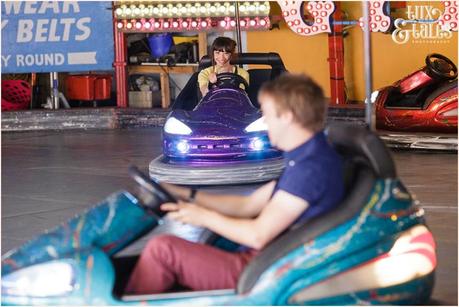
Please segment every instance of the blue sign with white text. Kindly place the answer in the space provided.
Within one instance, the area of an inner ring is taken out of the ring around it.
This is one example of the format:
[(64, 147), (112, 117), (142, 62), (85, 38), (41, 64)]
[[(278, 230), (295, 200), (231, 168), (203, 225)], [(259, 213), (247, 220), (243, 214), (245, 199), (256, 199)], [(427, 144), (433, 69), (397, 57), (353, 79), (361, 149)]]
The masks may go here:
[(1, 65), (2, 73), (58, 72), (70, 72), (96, 70), (111, 70), (114, 59), (114, 47), (111, 2), (104, 1), (1, 1), (1, 22), (2, 38)]

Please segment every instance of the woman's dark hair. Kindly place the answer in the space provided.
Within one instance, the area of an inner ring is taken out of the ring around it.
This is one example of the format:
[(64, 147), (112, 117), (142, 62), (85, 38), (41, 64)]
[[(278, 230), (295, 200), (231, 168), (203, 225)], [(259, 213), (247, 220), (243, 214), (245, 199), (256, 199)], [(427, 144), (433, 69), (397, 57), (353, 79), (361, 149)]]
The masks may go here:
[(212, 64), (215, 65), (215, 61), (213, 55), (213, 51), (217, 50), (231, 53), (232, 57), (235, 53), (236, 46), (236, 42), (233, 39), (226, 37), (217, 37), (214, 41), (211, 48), (212, 48), (211, 53), (212, 51)]

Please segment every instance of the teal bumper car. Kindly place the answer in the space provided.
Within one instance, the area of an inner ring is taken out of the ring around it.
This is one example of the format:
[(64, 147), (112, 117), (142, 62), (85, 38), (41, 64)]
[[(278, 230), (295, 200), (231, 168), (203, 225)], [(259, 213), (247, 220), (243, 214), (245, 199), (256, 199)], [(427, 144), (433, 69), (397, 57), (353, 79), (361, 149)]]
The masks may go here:
[[(289, 229), (264, 248), (245, 269), (236, 288), (197, 292), (180, 290), (169, 293), (146, 295), (124, 295), (123, 288), (137, 257), (121, 257), (116, 255), (162, 222), (162, 212), (156, 208), (163, 202), (173, 200), (161, 187), (136, 171), (131, 172), (137, 185), (132, 191), (121, 191), (110, 196), (101, 203), (52, 230), (46, 232), (20, 247), (2, 256), (2, 305), (9, 305), (215, 305), (277, 305), (416, 304), (427, 303), (433, 290), (436, 265), (436, 255), (434, 238), (426, 225), (424, 213), (398, 178), (390, 155), (383, 143), (375, 134), (363, 128), (349, 126), (328, 128), (328, 138), (345, 159), (346, 197), (335, 210)], [(207, 244), (217, 244), (223, 238), (212, 238)]]

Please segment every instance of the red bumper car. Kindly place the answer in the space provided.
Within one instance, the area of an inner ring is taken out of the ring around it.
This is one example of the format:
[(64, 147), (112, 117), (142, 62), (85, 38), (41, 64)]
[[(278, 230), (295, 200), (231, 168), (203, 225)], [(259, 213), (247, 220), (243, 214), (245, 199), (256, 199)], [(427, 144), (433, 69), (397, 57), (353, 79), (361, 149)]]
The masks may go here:
[(392, 85), (375, 92), (371, 96), (375, 104), (376, 122), (376, 128), (386, 130), (397, 131), (457, 133), (458, 123), (458, 92), (457, 69), (456, 65), (448, 58), (439, 54), (430, 54), (425, 58), (426, 66), (396, 82)]

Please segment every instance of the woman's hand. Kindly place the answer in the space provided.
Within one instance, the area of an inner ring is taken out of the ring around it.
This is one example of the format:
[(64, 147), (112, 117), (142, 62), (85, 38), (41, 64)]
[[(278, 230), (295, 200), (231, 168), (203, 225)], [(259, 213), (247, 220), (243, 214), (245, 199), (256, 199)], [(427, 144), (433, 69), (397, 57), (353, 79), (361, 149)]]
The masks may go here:
[(161, 206), (161, 210), (169, 212), (167, 216), (172, 219), (183, 223), (190, 224), (201, 227), (206, 227), (205, 222), (210, 218), (213, 213), (214, 212), (194, 204), (181, 201), (178, 201), (178, 203), (166, 203)]
[(209, 74), (209, 82), (212, 83), (216, 83), (217, 81), (217, 74), (214, 72), (213, 72)]

